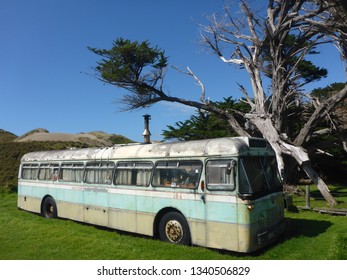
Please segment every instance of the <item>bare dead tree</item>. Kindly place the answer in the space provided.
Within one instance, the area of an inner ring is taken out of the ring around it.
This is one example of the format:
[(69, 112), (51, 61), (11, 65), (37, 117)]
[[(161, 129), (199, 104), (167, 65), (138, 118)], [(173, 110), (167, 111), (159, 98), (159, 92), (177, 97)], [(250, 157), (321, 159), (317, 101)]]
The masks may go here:
[[(270, 0), (267, 9), (266, 18), (261, 17), (252, 11), (245, 1), (240, 1), (241, 10), (244, 16), (242, 20), (237, 20), (232, 16), (230, 8), (225, 8), (225, 15), (221, 17), (215, 15), (210, 18), (210, 24), (203, 27), (202, 37), (205, 44), (215, 52), (223, 62), (238, 65), (242, 65), (249, 75), (253, 92), (252, 98), (242, 87), (243, 94), (253, 110), (243, 116), (254, 124), (271, 145), (276, 152), (280, 169), (284, 168), (283, 155), (289, 155), (294, 158), (301, 167), (317, 186), (324, 197), (331, 205), (335, 205), (336, 201), (331, 195), (326, 184), (313, 169), (307, 152), (303, 147), (315, 131), (318, 123), (327, 116), (329, 112), (347, 96), (347, 86), (326, 100), (319, 102), (314, 111), (308, 119), (306, 123), (295, 137), (291, 138), (286, 135), (284, 127), (287, 116), (287, 109), (293, 101), (302, 102), (303, 87), (307, 82), (299, 75), (297, 68), (300, 62), (317, 46), (323, 44), (336, 44), (343, 58), (345, 58), (346, 40), (345, 26), (336, 24), (334, 16), (336, 5), (330, 1), (306, 1), (302, 0), (292, 1), (282, 1)], [(271, 92), (266, 92), (262, 80), (267, 77), (271, 80)], [(295, 35), (297, 42), (288, 48), (286, 41), (290, 35)], [(291, 62), (295, 56), (296, 62)]]

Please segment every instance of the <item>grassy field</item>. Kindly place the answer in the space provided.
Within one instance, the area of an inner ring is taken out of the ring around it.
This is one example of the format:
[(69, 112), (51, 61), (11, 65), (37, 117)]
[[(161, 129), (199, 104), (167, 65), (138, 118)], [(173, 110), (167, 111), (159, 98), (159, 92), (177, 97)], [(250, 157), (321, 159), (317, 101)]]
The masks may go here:
[[(336, 201), (337, 201), (338, 205), (334, 206), (334, 209), (347, 209), (347, 187), (338, 185), (331, 185), (330, 184), (329, 189)], [(327, 203), (315, 185), (311, 185), (309, 186), (310, 194), (310, 204), (311, 208), (329, 208), (328, 204)], [(300, 187), (302, 194), (302, 195), (294, 197), (294, 201), (296, 206), (306, 206), (306, 198), (305, 196), (306, 186), (302, 186)]]
[(334, 216), (308, 211), (299, 211), (299, 213), (287, 213), (288, 229), (286, 233), (278, 243), (260, 252), (250, 255), (214, 250), (195, 246), (187, 247), (168, 244), (154, 239), (106, 229), (62, 219), (45, 219), (38, 215), (17, 209), (15, 193), (7, 194), (1, 193), (0, 198), (0, 259), (5, 260), (118, 260), (199, 260), (255, 260), (259, 259), (264, 260), (330, 260), (347, 259), (347, 216)]

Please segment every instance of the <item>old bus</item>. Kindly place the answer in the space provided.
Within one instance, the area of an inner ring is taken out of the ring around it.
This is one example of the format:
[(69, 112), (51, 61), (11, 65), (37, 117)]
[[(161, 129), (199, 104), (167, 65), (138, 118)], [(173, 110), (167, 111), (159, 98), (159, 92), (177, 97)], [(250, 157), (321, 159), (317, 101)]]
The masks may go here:
[(274, 242), (284, 230), (284, 207), (282, 185), (278, 175), (275, 154), (264, 139), (239, 137), (170, 143), (117, 145), (112, 147), (76, 149), (61, 151), (34, 152), (24, 155), (20, 163), (18, 190), (18, 208), (41, 214), (47, 218), (59, 217), (130, 232), (156, 237), (164, 241), (180, 244), (189, 244), (241, 252), (252, 252)]

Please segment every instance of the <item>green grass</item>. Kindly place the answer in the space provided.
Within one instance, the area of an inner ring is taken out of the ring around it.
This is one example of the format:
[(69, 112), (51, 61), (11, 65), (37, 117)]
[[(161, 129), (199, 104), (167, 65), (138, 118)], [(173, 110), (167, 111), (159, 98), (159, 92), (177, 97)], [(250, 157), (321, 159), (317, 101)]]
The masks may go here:
[[(334, 209), (347, 209), (347, 187), (339, 185), (329, 185), (329, 189), (331, 193), (335, 199), (337, 201), (338, 205), (334, 206)], [(329, 204), (326, 201), (322, 196), (320, 192), (315, 185), (310, 185), (310, 207), (313, 208), (330, 208)], [(302, 191), (302, 195), (294, 197), (294, 204), (297, 206), (306, 206), (306, 199), (305, 194), (306, 186), (301, 186), (300, 188)]]
[(169, 244), (150, 238), (106, 229), (62, 219), (45, 219), (38, 215), (17, 209), (16, 202), (16, 194), (10, 194), (0, 193), (0, 259), (7, 260), (103, 260), (111, 259), (116, 260), (203, 260), (254, 260), (258, 259), (265, 260), (285, 260), (328, 259), (332, 260), (347, 259), (347, 216), (332, 216), (309, 211), (301, 211), (297, 213), (287, 213), (288, 229), (285, 235), (274, 245), (254, 254), (241, 254), (215, 250), (193, 246), (180, 246)]

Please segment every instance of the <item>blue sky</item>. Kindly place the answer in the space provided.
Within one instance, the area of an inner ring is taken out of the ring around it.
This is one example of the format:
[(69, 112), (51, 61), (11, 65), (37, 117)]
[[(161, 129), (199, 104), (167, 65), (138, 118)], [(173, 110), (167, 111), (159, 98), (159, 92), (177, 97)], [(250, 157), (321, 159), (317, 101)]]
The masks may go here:
[[(103, 84), (86, 73), (93, 73), (92, 68), (99, 58), (94, 54), (87, 50), (87, 46), (99, 48), (110, 48), (113, 40), (119, 37), (140, 41), (147, 40), (165, 50), (171, 66), (182, 68), (189, 66), (202, 81), (206, 87), (206, 95), (212, 100), (218, 100), (231, 95), (237, 98), (241, 96), (236, 83), (249, 84), (248, 76), (243, 72), (223, 63), (199, 44), (199, 27), (197, 23), (206, 23), (205, 18), (215, 12), (221, 13), (224, 0), (146, 0), (0, 0), (0, 124), (0, 128), (21, 135), (35, 128), (45, 128), (52, 132), (80, 133), (98, 130), (123, 135), (135, 141), (142, 141), (143, 123), (142, 114), (152, 114), (150, 126), (152, 139), (161, 140), (162, 130), (178, 121), (186, 120), (195, 110), (175, 104), (158, 104), (148, 109), (132, 112), (121, 112), (122, 106), (116, 101), (124, 91), (118, 88)], [(173, 95), (198, 100), (201, 91), (194, 80), (170, 68), (165, 83), (167, 91)], [(329, 70), (329, 77), (312, 87), (324, 86), (332, 82), (345, 81), (346, 77), (337, 52), (332, 49), (324, 49), (319, 57), (314, 58), (314, 62)], [(268, 1), (257, 2), (265, 5)]]

